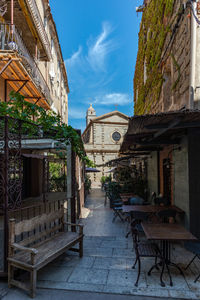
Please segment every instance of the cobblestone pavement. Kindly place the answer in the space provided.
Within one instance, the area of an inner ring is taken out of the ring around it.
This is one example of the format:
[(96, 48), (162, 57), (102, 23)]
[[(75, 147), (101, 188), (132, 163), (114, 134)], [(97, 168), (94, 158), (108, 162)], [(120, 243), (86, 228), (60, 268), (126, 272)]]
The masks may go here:
[[(166, 287), (161, 287), (159, 281), (159, 272), (153, 272), (151, 276), (147, 276), (147, 272), (152, 265), (153, 259), (143, 259), (142, 264), (142, 271), (138, 287), (137, 289), (134, 285), (138, 271), (131, 268), (133, 264), (135, 256), (133, 249), (131, 238), (126, 239), (125, 234), (127, 229), (125, 224), (118, 219), (112, 224), (113, 213), (108, 206), (104, 207), (104, 193), (99, 190), (93, 190), (89, 196), (86, 205), (89, 210), (86, 215), (87, 217), (80, 222), (84, 224), (84, 257), (80, 259), (76, 253), (68, 252), (38, 272), (38, 278), (37, 287), (44, 289), (52, 289), (88, 292), (93, 292), (91, 299), (96, 299), (97, 295), (106, 295), (103, 299), (114, 299), (112, 295), (129, 295), (142, 296), (141, 299), (145, 299), (145, 296), (160, 297), (160, 299), (166, 298), (191, 299), (200, 299), (200, 282), (194, 283), (194, 279), (200, 269), (200, 265), (193, 264), (191, 269), (185, 272), (185, 280), (180, 274), (174, 273), (177, 271), (172, 269), (172, 274), (174, 283), (173, 287), (169, 286), (169, 279), (165, 277)], [(184, 267), (191, 257), (190, 253), (183, 250), (180, 245), (173, 245), (173, 260), (176, 262), (183, 262), (182, 267)], [(6, 296), (5, 299), (12, 299)], [(81, 297), (76, 299), (82, 299)]]

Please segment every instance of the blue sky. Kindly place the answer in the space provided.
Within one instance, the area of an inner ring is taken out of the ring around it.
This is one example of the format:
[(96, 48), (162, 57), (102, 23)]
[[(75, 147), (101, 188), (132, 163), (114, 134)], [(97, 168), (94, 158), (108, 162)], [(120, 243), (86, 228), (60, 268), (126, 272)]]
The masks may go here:
[(85, 120), (86, 110), (92, 102), (98, 116), (116, 109), (115, 104), (118, 104), (117, 109), (122, 112), (130, 116), (133, 116), (133, 80), (137, 51), (139, 26), (141, 14), (137, 15), (135, 8), (143, 3), (143, 0), (50, 0), (51, 8), (57, 28), (68, 76), (70, 92), (69, 97), (69, 124), (76, 128), (83, 130), (85, 129)]

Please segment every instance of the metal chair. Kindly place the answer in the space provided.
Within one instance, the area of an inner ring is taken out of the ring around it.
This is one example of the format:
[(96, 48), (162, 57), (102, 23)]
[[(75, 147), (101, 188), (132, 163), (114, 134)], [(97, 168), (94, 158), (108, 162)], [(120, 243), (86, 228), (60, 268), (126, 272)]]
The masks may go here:
[[(133, 270), (138, 262), (138, 273), (137, 278), (135, 284), (136, 288), (138, 286), (141, 270), (141, 258), (144, 257), (148, 257), (155, 258), (155, 264), (157, 267), (157, 261), (158, 257), (161, 261), (162, 269), (162, 271), (160, 275), (161, 286), (165, 286), (164, 282), (162, 280), (162, 275), (164, 271), (164, 260), (162, 256), (161, 252), (157, 244), (148, 242), (149, 241), (139, 242), (138, 233), (139, 235), (139, 233), (136, 227), (133, 227), (132, 230), (132, 234), (133, 240), (135, 247), (135, 251), (136, 257), (133, 267)], [(151, 272), (149, 270), (148, 274), (150, 277)]]
[(130, 229), (127, 233), (126, 236), (127, 238), (131, 232), (133, 237), (134, 227), (136, 230), (136, 235), (137, 235), (139, 239), (139, 237), (138, 233), (144, 232), (143, 231), (142, 227), (140, 222), (147, 221), (149, 217), (149, 213), (137, 211), (131, 211), (130, 214)]
[(120, 198), (116, 198), (114, 195), (110, 194), (108, 195), (110, 202), (110, 206), (112, 209), (114, 214), (112, 222), (114, 222), (117, 217), (123, 222), (124, 222), (123, 214), (122, 211), (122, 207), (123, 203), (121, 199)]
[[(190, 241), (186, 242), (185, 243), (184, 245), (186, 249), (194, 254), (194, 256), (188, 264), (185, 269), (186, 270), (191, 264), (195, 259), (196, 258), (200, 259), (200, 242), (188, 242)], [(200, 277), (200, 272), (199, 275), (195, 278), (194, 282), (196, 283), (197, 281)]]

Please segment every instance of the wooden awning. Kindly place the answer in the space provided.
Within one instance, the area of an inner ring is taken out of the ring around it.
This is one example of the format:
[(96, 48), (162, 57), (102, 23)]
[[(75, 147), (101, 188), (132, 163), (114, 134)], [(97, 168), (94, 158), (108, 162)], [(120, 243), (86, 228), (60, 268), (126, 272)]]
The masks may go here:
[[(28, 71), (28, 66), (25, 70), (24, 63), (24, 59), (19, 56), (16, 52), (12, 51), (8, 52), (8, 50), (0, 50), (0, 76), (6, 80), (6, 84), (9, 84), (15, 92), (20, 92), (20, 94), (24, 96), (26, 101), (33, 103), (37, 103), (37, 105), (46, 109), (50, 108), (49, 98), (48, 100), (46, 96), (36, 84), (35, 79), (32, 78), (31, 73), (33, 70)], [(36, 80), (40, 81), (40, 77)], [(9, 94), (6, 98), (8, 99)], [(36, 71), (39, 72), (39, 69)], [(40, 85), (40, 82), (37, 84)]]
[(140, 115), (132, 117), (129, 122), (129, 126), (123, 142), (120, 149), (120, 153), (126, 153), (150, 151), (157, 151), (161, 150), (166, 145), (178, 145), (182, 136), (188, 128), (196, 128), (200, 127), (200, 110), (190, 110), (186, 109), (184, 110), (167, 112), (155, 114)]

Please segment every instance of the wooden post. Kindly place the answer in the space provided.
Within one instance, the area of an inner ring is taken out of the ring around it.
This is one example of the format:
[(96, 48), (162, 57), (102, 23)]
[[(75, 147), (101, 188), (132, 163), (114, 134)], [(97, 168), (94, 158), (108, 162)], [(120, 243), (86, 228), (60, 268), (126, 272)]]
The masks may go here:
[(36, 270), (32, 270), (31, 273), (31, 297), (33, 298), (35, 297), (36, 289), (37, 274), (37, 271)]
[(9, 222), (9, 237), (8, 244), (9, 248), (8, 251), (8, 255), (9, 257), (13, 256), (14, 252), (13, 248), (11, 246), (15, 241), (15, 219), (10, 219)]

